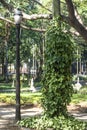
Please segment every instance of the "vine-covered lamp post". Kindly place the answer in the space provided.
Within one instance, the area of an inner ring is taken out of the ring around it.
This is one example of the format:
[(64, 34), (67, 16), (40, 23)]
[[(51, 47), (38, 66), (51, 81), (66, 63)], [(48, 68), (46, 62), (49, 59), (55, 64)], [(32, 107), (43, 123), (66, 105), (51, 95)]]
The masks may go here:
[(20, 108), (20, 24), (22, 20), (23, 16), (21, 10), (19, 9), (15, 9), (14, 14), (15, 12), (14, 16), (14, 20), (16, 25), (16, 113), (15, 120), (17, 121), (21, 119)]

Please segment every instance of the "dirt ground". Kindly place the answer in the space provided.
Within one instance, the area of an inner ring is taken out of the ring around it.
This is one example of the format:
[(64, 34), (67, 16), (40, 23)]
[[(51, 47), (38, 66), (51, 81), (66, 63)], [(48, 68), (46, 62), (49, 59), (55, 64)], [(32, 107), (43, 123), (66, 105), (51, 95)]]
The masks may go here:
[(73, 113), (87, 113), (87, 102), (84, 101), (83, 103), (83, 101), (75, 105), (74, 103), (73, 105), (73, 103), (67, 106), (68, 112)]
[[(20, 127), (15, 124), (15, 107), (16, 106), (3, 103), (0, 103), (0, 130), (31, 130), (27, 128), (24, 128)], [(21, 118), (23, 118), (36, 115), (41, 114), (42, 111), (41, 108), (37, 107), (38, 106), (26, 105), (22, 105), (21, 110)]]
[[(18, 126), (14, 123), (15, 111), (15, 110), (14, 106), (3, 103), (0, 103), (0, 130), (31, 130), (27, 128), (22, 128)], [(86, 120), (87, 120), (87, 102), (82, 102), (76, 105), (72, 104), (71, 104), (67, 106), (68, 112), (72, 114), (73, 116), (73, 114), (77, 114), (79, 115), (84, 113), (84, 115), (83, 120), (85, 116)], [(36, 106), (25, 105), (21, 107), (22, 111), (22, 116), (25, 117), (28, 115), (30, 116), (38, 114), (42, 113), (41, 112), (41, 108), (36, 107)], [(81, 117), (82, 119), (82, 114)]]

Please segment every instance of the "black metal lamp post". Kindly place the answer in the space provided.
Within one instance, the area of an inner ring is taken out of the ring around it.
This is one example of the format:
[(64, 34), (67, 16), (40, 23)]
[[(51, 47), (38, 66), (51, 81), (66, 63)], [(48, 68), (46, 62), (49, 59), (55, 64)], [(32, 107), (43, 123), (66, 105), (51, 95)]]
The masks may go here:
[(17, 121), (21, 119), (20, 108), (20, 24), (22, 20), (23, 16), (21, 10), (19, 9), (15, 9), (15, 13), (14, 18), (16, 26), (16, 113), (15, 120)]

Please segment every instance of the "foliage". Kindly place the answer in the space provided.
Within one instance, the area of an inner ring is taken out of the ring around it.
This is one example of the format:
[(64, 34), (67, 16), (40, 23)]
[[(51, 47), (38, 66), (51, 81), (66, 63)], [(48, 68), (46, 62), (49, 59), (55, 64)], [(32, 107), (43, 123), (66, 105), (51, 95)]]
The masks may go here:
[[(22, 91), (21, 96), (21, 104), (32, 104), (39, 105), (40, 103), (41, 97), (42, 99), (42, 94), (40, 93), (31, 93), (27, 92), (29, 93), (23, 93)], [(15, 93), (0, 93), (0, 102), (10, 104), (15, 104)]]
[[(79, 80), (82, 81), (87, 81), (87, 76), (85, 75), (79, 75)], [(73, 81), (76, 81), (78, 77), (77, 75), (73, 75)]]
[[(84, 95), (87, 95), (87, 85), (85, 86), (84, 86), (79, 90), (79, 94)], [(86, 81), (87, 81), (87, 80), (86, 79)], [(83, 96), (83, 97), (84, 97), (85, 96)], [(86, 98), (85, 99), (86, 101)]]
[(72, 84), (71, 86), (72, 77), (70, 71), (71, 65), (73, 58), (74, 46), (71, 40), (70, 41), (70, 36), (62, 31), (62, 26), (60, 29), (57, 24), (53, 22), (51, 26), (49, 26), (49, 27), (46, 34), (46, 38), (45, 53), (45, 66), (43, 72), (43, 81), (42, 79), (43, 85), (43, 92), (42, 90), (43, 96), (42, 105), (45, 111), (49, 116), (54, 117), (55, 115), (64, 114), (66, 113), (66, 106), (70, 101), (71, 96), (73, 91)]
[[(21, 40), (20, 47), (20, 61), (22, 64), (22, 61), (28, 63), (28, 59), (30, 59), (30, 67), (32, 67), (33, 56), (31, 52), (32, 48), (32, 45), (36, 45), (37, 46), (37, 50), (35, 50), (35, 56), (36, 64), (38, 67), (37, 69), (39, 70), (39, 65), (42, 66), (40, 60), (42, 60), (43, 52), (43, 47), (42, 43), (43, 39), (43, 33), (40, 33), (36, 31), (32, 31), (31, 28), (43, 28), (43, 23), (45, 28), (45, 22), (47, 20), (43, 21), (39, 19), (34, 21), (28, 20), (30, 21), (23, 20), (22, 24), (23, 24), (31, 29), (29, 30), (21, 28), (20, 33), (20, 42)], [(10, 35), (8, 39), (6, 49), (5, 46), (6, 32), (5, 30), (7, 29), (5, 25), (6, 21), (2, 22), (1, 20), (0, 22), (0, 40), (1, 44), (0, 45), (0, 62), (2, 65), (2, 61), (3, 59), (3, 64), (7, 64), (5, 62), (6, 57), (7, 58), (7, 62), (11, 64), (11, 63), (15, 65), (16, 60), (15, 62), (16, 46), (16, 33), (15, 26), (11, 26), (13, 25), (9, 23), (10, 29), (9, 27), (9, 31)], [(22, 0), (24, 1), (16, 0), (10, 0), (5, 1), (9, 4), (10, 4), (17, 8), (21, 8), (21, 10), (28, 14), (29, 12), (29, 15), (38, 13), (39, 11), (38, 7), (37, 6), (37, 2), (31, 1), (33, 0), (28, 1)], [(0, 2), (0, 5), (1, 15), (8, 19), (8, 18), (13, 21), (13, 13), (11, 13), (4, 8), (3, 10), (3, 7)]]
[(42, 6), (38, 5), (38, 9), (41, 14), (44, 13), (45, 14), (46, 13), (50, 13), (52, 10), (52, 0), (45, 0), (47, 1), (41, 0)]
[[(12, 87), (12, 83), (0, 83), (0, 90), (2, 90), (3, 89), (4, 90), (13, 88)], [(0, 76), (0, 81), (3, 80)]]
[(82, 102), (86, 102), (87, 96), (87, 86), (82, 87), (79, 91), (79, 92), (73, 94), (72, 98), (71, 99), (71, 103), (77, 104)]
[(39, 117), (41, 116), (35, 117), (31, 117), (23, 119), (19, 122), (17, 123), (21, 126), (22, 126), (35, 129), (36, 130), (49, 130), (47, 129), (54, 130), (85, 130), (86, 126), (86, 123), (84, 123), (75, 119), (72, 117), (68, 117), (66, 118), (63, 116), (56, 117), (52, 118), (48, 118), (48, 117), (44, 115), (44, 116)]
[(87, 2), (86, 0), (81, 1), (77, 0), (79, 1), (76, 0), (75, 3), (74, 3), (80, 15), (80, 16), (83, 21), (86, 27), (87, 25), (87, 16), (86, 13), (87, 15), (87, 10), (86, 6)]

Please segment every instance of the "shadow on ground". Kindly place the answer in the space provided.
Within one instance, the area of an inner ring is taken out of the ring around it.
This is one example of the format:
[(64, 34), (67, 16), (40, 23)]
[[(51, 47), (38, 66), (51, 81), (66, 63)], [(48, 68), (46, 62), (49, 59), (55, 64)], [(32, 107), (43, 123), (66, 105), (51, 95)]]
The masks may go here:
[[(14, 105), (2, 104), (1, 102), (0, 107), (0, 130), (30, 130), (26, 128), (22, 128), (18, 126), (14, 123), (15, 121), (15, 106)], [(32, 116), (38, 115), (42, 113), (42, 109), (41, 108), (29, 105), (25, 105), (21, 107), (21, 118)]]

